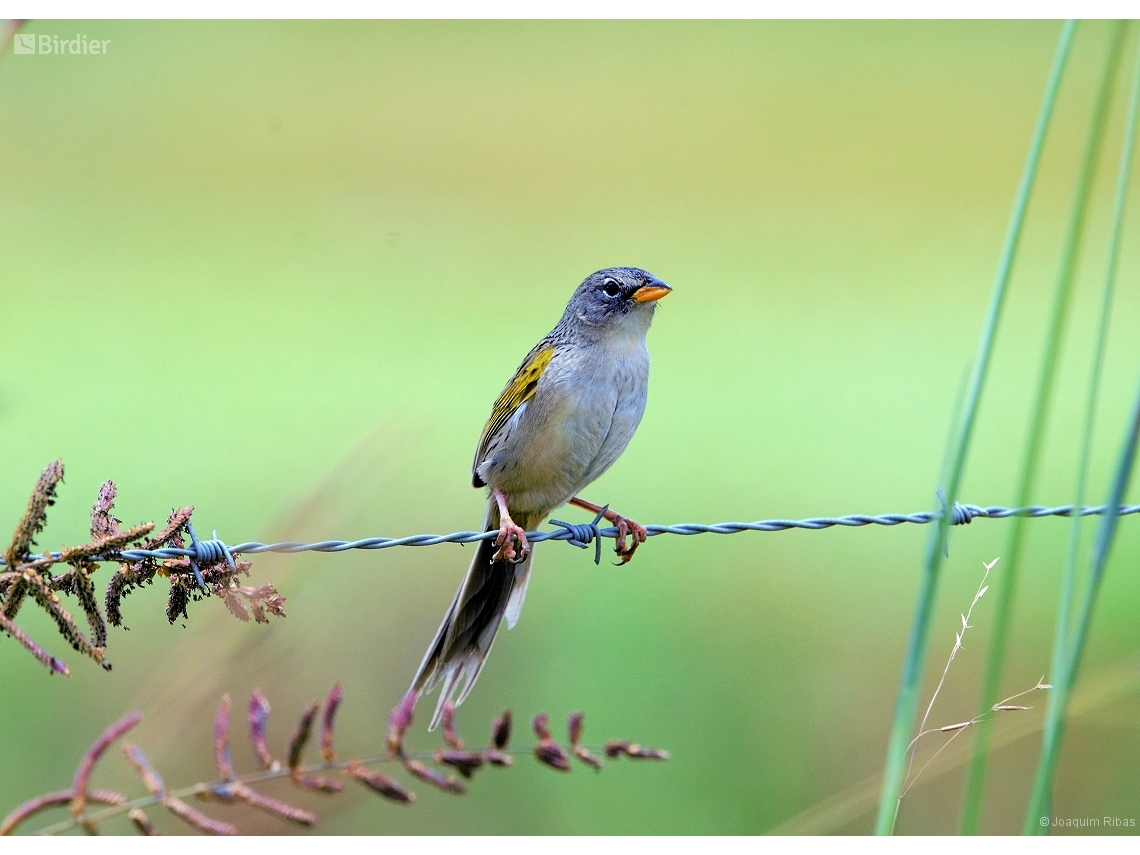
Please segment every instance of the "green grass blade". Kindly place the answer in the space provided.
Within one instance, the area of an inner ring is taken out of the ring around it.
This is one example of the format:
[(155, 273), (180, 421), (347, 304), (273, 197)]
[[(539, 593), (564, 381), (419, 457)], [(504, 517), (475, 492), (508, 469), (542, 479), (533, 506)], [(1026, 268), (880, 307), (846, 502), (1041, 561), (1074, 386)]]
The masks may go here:
[[(1094, 547), (1090, 572), (1078, 612), (1071, 645), (1062, 670), (1057, 676), (1046, 715), (1046, 745), (1040, 761), (1024, 829), (1026, 834), (1041, 834), (1046, 830), (1039, 825), (1040, 816), (1048, 816), (1052, 781), (1063, 733), (1064, 715), (1085, 646), (1097, 596), (1116, 531), (1119, 516), (1110, 510), (1102, 519)], [(1140, 388), (1137, 397), (1108, 501), (1112, 508), (1118, 508), (1126, 491), (1136, 453), (1137, 442), (1140, 437)]]
[[(1084, 504), (1087, 487), (1088, 470), (1097, 403), (1118, 264), (1124, 210), (1126, 205), (1136, 127), (1137, 111), (1140, 104), (1140, 50), (1138, 50), (1129, 113), (1126, 122), (1110, 229), (1110, 236), (1101, 306), (1095, 337), (1081, 441), (1074, 503), (1079, 506)], [(1072, 601), (1076, 580), (1076, 568), (1083, 518), (1074, 515), (1058, 607), (1050, 675), (1057, 674), (1061, 669), (1070, 626)]]
[[(960, 424), (954, 436), (951, 463), (945, 485), (945, 500), (949, 508), (956, 497), (982, 391), (992, 355), (992, 351), (1016, 252), (1020, 242), (1028, 203), (1077, 22), (1069, 20), (1064, 23), (1012, 210), (978, 350), (972, 370)], [(925, 552), (923, 576), (914, 620), (908, 641), (889, 740), (883, 784), (875, 830), (880, 835), (893, 831), (905, 769), (907, 749), (915, 719), (922, 672), (929, 639), (929, 626), (947, 530), (945, 523), (932, 529)]]
[[(1087, 592), (1082, 603), (1076, 639), (1070, 642), (1070, 611), (1075, 586), (1076, 562), (1080, 533), (1075, 517), (1059, 603), (1051, 673), (1054, 687), (1046, 714), (1042, 749), (1024, 829), (1026, 834), (1044, 834), (1048, 828), (1039, 825), (1039, 818), (1051, 814), (1052, 788), (1061, 740), (1063, 721), (1093, 605), (1092, 599)], [(1129, 183), (1140, 104), (1140, 48), (1138, 48), (1133, 79), (1131, 101), (1126, 123), (1110, 230), (1110, 239), (1101, 312), (1090, 379), (1077, 488), (1077, 504), (1083, 503), (1096, 401), (1098, 394), (1108, 322), (1118, 266), (1121, 233)], [(1089, 580), (1094, 595), (1103, 567), (1097, 564), (1106, 558), (1109, 544), (1102, 521), (1101, 536), (1098, 540), (1093, 572), (1097, 581)], [(1075, 647), (1077, 653), (1070, 669), (1066, 657), (1067, 649)], [(1120, 485), (1123, 469), (1118, 467), (1116, 483)], [(1134, 417), (1132, 446), (1135, 445), (1136, 417)], [(1132, 467), (1122, 456), (1122, 466)]]
[[(1124, 32), (1123, 22), (1114, 22), (1110, 38), (1109, 50), (1091, 118), (1066, 230), (1052, 306), (1045, 338), (1041, 369), (1030, 419), (1014, 505), (1019, 508), (1028, 505), (1034, 489), (1063, 335), (1071, 299), (1073, 278), (1084, 232), (1090, 198), (1119, 64)], [(1016, 598), (1020, 557), (1024, 541), (1025, 516), (1012, 519), (1009, 541), (992, 584), (995, 592), (994, 621), (983, 681), (979, 709), (986, 713), (998, 699)], [(960, 830), (967, 835), (978, 831), (993, 717), (985, 716), (975, 728), (972, 758), (968, 775)]]

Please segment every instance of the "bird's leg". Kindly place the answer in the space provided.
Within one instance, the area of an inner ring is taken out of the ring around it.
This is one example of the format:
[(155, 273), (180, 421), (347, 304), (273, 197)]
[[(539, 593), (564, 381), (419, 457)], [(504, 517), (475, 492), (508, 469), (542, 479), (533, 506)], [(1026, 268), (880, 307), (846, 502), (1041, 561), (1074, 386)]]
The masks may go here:
[[(604, 518), (614, 524), (618, 531), (615, 546), (615, 552), (621, 559), (619, 566), (629, 562), (638, 546), (647, 539), (647, 531), (645, 527), (633, 520), (607, 509), (604, 513)], [(569, 499), (569, 504), (582, 508), (596, 514), (602, 511), (602, 507), (576, 496)], [(632, 545), (627, 549), (626, 536), (632, 536)]]
[[(525, 559), (529, 551), (529, 544), (526, 537), (526, 530), (514, 523), (508, 511), (506, 495), (500, 490), (492, 488), (492, 493), (498, 505), (500, 514), (500, 529), (495, 541), (498, 548), (492, 557), (493, 561), (505, 560), (511, 563), (519, 563)], [(518, 543), (518, 551), (516, 554), (515, 543), (516, 539)]]

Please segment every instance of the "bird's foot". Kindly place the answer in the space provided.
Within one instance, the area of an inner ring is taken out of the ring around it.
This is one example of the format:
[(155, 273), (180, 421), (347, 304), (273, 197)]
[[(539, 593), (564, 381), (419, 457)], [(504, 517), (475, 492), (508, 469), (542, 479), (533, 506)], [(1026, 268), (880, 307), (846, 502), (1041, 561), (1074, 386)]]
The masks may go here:
[[(621, 559), (618, 566), (628, 563), (632, 558), (638, 546), (646, 541), (648, 533), (646, 528), (638, 522), (616, 514), (611, 516), (607, 513), (606, 518), (613, 523), (618, 530), (615, 542), (615, 552)], [(627, 538), (632, 539), (632, 545), (627, 547)]]
[(530, 549), (525, 530), (516, 524), (508, 517), (504, 517), (501, 522), (499, 533), (495, 540), (498, 549), (492, 556), (493, 561), (505, 560), (513, 564), (521, 563), (527, 556)]

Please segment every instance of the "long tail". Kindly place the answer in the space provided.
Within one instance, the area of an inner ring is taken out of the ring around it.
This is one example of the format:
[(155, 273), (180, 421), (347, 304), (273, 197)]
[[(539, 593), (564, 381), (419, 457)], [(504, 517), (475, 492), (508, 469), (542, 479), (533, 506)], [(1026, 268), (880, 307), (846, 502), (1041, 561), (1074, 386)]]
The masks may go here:
[[(434, 730), (439, 723), (444, 705), (459, 689), (463, 677), (462, 689), (455, 703), (460, 705), (474, 686), (493, 644), (500, 623), (505, 617), (510, 629), (516, 624), (524, 600), (533, 554), (533, 547), (525, 560), (518, 564), (491, 560), (497, 546), (492, 539), (479, 542), (477, 552), (412, 682), (409, 692), (414, 692), (417, 699), (442, 681), (443, 685), (429, 729)], [(500, 528), (497, 504), (491, 500), (484, 529), (490, 531)], [(532, 520), (516, 519), (525, 528), (530, 529)]]

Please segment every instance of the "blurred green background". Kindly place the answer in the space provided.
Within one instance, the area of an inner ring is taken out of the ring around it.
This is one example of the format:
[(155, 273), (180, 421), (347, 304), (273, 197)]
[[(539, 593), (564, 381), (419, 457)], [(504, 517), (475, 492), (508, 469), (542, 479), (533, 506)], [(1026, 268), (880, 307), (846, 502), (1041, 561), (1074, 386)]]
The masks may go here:
[[(99, 482), (115, 479), (125, 522), (164, 518), (172, 505), (194, 504), (198, 526), (227, 540), (318, 539), (451, 531), (478, 526), (484, 497), (469, 487), (470, 456), (496, 393), (584, 276), (605, 265), (642, 265), (674, 286), (649, 335), (654, 365), (646, 418), (626, 454), (587, 494), (647, 523), (916, 511), (931, 507), (954, 395), (973, 353), (1017, 180), (1058, 33), (1057, 23), (544, 22), (143, 23), (30, 21), (22, 32), (111, 39), (108, 56), (4, 56), (0, 76), (0, 520), (15, 525), (41, 467), (62, 456), (68, 473), (41, 547), (81, 541)], [(480, 775), (464, 800), (418, 787), (419, 802), (404, 810), (353, 788), (337, 799), (270, 789), (319, 812), (324, 833), (725, 833), (868, 832), (927, 530), (902, 527), (654, 539), (621, 569), (562, 544), (542, 545), (520, 626), (503, 634), (458, 724), (477, 743), (495, 712), (586, 712), (586, 742), (623, 737), (670, 749), (672, 762), (557, 775), (530, 762)], [(25, 609), (21, 625), (73, 667), (71, 679), (52, 678), (10, 639), (0, 639), (0, 814), (34, 794), (66, 786), (81, 752), (109, 721), (136, 707), (147, 715), (136, 736), (173, 785), (210, 777), (212, 708), (226, 691), (241, 709), (255, 685), (271, 697), (270, 737), (280, 753), (302, 706), (339, 679), (347, 692), (338, 736), (342, 754), (372, 753), (470, 558), (463, 546), (255, 559), (253, 579), (280, 587), (289, 617), (268, 627), (238, 624), (215, 600), (192, 606), (187, 626), (166, 624), (158, 585), (126, 600), (128, 632), (112, 630), (109, 675), (65, 648), (41, 612)], [(1080, 28), (1032, 206), (961, 498), (984, 505), (1010, 502), (1068, 199), (1107, 38), (1102, 22)], [(1136, 816), (1140, 797), (1140, 522), (1123, 522), (1080, 685), (1086, 704), (1067, 732), (1057, 792), (1057, 816)], [(1069, 502), (1127, 85), (1118, 86), (1036, 499)], [(1093, 498), (1104, 496), (1138, 374), (1140, 182), (1134, 183), (1097, 431)], [(1005, 687), (1020, 692), (1047, 670), (1067, 521), (1031, 522)], [(1039, 746), (1043, 697), (1035, 710), (997, 721), (984, 830), (1018, 831)], [(934, 623), (928, 694), (986, 562), (1004, 550), (1007, 522), (980, 521), (955, 532)], [(961, 754), (940, 757), (902, 804), (901, 832), (953, 830), (962, 787)], [(983, 599), (931, 723), (958, 722), (973, 715), (992, 605)], [(99, 767), (96, 784), (142, 790), (116, 752)], [(292, 830), (238, 807), (207, 809), (265, 834)], [(233, 725), (238, 766), (252, 769), (240, 715)], [(422, 711), (411, 745), (432, 746)], [(183, 827), (151, 810), (164, 832)]]

